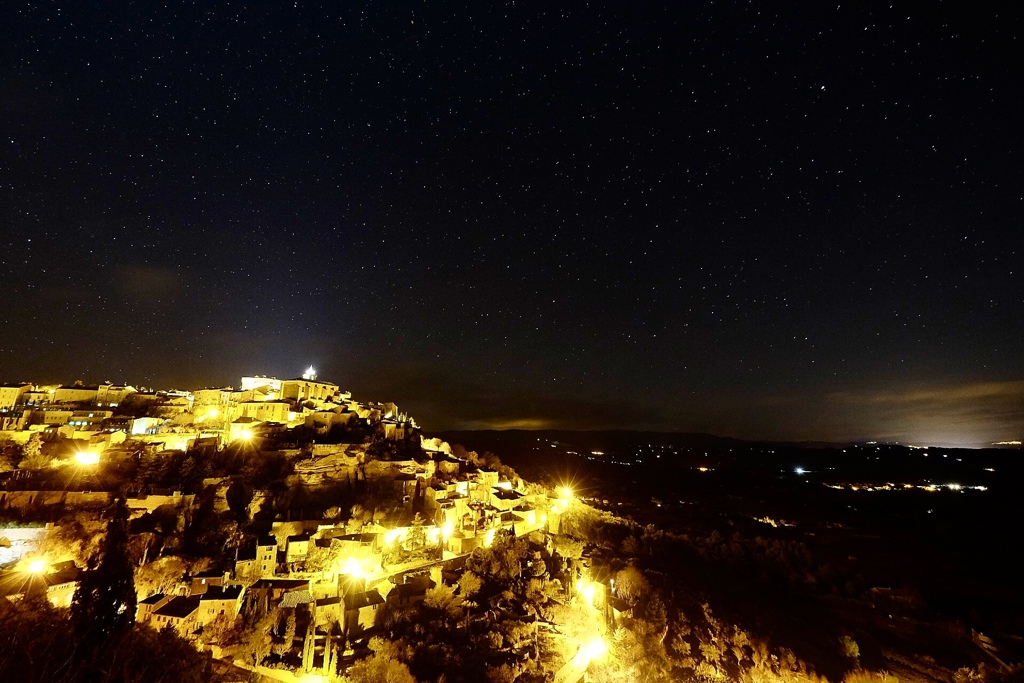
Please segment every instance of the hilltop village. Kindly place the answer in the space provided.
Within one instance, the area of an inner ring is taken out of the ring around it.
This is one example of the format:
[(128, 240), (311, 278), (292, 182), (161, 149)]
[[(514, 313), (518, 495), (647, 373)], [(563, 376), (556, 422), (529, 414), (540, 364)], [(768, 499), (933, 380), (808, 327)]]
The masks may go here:
[[(416, 422), (393, 403), (363, 402), (310, 370), (300, 378), (242, 377), (238, 387), (159, 391), (124, 385), (3, 385), (0, 394), (0, 680), (165, 682), (538, 683), (656, 681), (1009, 683), (1024, 678), (1006, 620), (993, 637), (929, 608), (913, 586), (868, 586), (846, 556), (816, 556), (796, 530), (769, 520), (722, 514), (722, 506), (680, 504), (672, 525), (645, 524), (586, 497), (585, 483), (548, 476), (543, 484), (526, 481), (494, 455), (425, 437)], [(623, 491), (638, 482), (623, 478)], [(707, 477), (703, 466), (689, 476)]]
[[(0, 531), (0, 596), (16, 601), (41, 592), (55, 608), (72, 608), (85, 569), (104, 550), (98, 542), (114, 508), (124, 515), (133, 574), (135, 623), (176, 633), (247, 681), (253, 675), (289, 681), (301, 675), (332, 679), (365, 654), (382, 612), (436, 600), (461, 604), (480, 588), (481, 578), (464, 579), (467, 560), (476, 549), (512, 548), (521, 555), (505, 572), (563, 586), (582, 581), (579, 545), (566, 557), (555, 552), (552, 540), (572, 496), (527, 483), (489, 454), (482, 457), (422, 436), (416, 422), (392, 403), (360, 402), (334, 384), (318, 380), (311, 367), (302, 377), (289, 380), (260, 376), (242, 377), (239, 387), (160, 391), (115, 384), (43, 386), (25, 383), (0, 387), (0, 511), (9, 527)], [(483, 607), (508, 614), (518, 624), (523, 606), (499, 595)], [(525, 635), (518, 634), (516, 658), (526, 660)], [(536, 632), (531, 656), (539, 657)], [(497, 661), (509, 659), (497, 648)]]

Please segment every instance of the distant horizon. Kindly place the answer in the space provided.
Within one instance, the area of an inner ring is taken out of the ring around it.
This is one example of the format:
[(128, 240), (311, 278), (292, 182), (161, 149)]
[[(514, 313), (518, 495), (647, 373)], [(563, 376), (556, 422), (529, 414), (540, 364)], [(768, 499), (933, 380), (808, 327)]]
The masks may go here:
[[(751, 401), (751, 408), (762, 409), (762, 418), (744, 428), (677, 412), (679, 424), (672, 424), (672, 412), (657, 406), (647, 416), (642, 405), (597, 400), (575, 401), (558, 395), (546, 396), (523, 387), (509, 392), (434, 375), (423, 383), (395, 374), (381, 374), (378, 382), (371, 372), (353, 373), (354, 382), (340, 381), (315, 366), (318, 381), (328, 382), (354, 394), (357, 400), (394, 402), (415, 418), (424, 431), (611, 431), (652, 432), (668, 434), (704, 434), (753, 442), (850, 444), (877, 443), (971, 449), (1004, 447), (996, 444), (1021, 440), (1020, 426), (1024, 420), (1024, 381), (986, 382), (917, 389), (901, 392), (832, 392), (819, 398), (798, 395)], [(207, 374), (204, 380), (183, 379), (147, 373), (137, 382), (122, 373), (69, 373), (74, 379), (53, 379), (58, 373), (43, 373), (44, 381), (18, 380), (35, 384), (114, 383), (161, 390), (213, 388), (238, 385), (242, 377), (261, 376), (277, 379), (300, 378), (309, 362), (290, 372), (236, 372), (233, 379), (220, 372)], [(807, 411), (806, 431), (786, 433), (784, 420), (772, 425), (765, 416), (785, 409)], [(865, 423), (875, 415), (882, 421), (877, 434)], [(895, 429), (896, 424), (915, 425), (922, 431), (914, 433)], [(843, 432), (828, 433), (829, 427), (846, 427)], [(436, 391), (448, 379), (451, 389)], [(928, 427), (939, 438), (927, 438)], [(92, 375), (103, 376), (104, 380), (84, 379)], [(212, 376), (221, 376), (223, 381), (209, 381)], [(815, 433), (808, 431), (816, 425), (822, 431)], [(727, 413), (718, 417), (725, 423)]]

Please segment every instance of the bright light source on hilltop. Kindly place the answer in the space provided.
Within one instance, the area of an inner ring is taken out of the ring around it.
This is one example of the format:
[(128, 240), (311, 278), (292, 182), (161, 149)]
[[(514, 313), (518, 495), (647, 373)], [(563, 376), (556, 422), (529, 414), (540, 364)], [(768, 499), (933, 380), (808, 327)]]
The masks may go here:
[(28, 565), (27, 570), (31, 573), (35, 574), (39, 574), (44, 573), (47, 569), (47, 565), (46, 560), (38, 559), (33, 561)]
[(74, 457), (76, 462), (82, 465), (95, 465), (99, 463), (100, 458), (98, 453), (92, 452), (83, 451), (76, 453)]
[(316, 379), (316, 372), (313, 366), (309, 366), (302, 376), (304, 380), (312, 381)]

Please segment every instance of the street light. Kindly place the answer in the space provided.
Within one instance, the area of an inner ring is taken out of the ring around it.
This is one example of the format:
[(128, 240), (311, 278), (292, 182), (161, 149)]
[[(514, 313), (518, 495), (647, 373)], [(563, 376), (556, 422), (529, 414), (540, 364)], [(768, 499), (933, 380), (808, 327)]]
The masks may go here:
[(46, 560), (38, 559), (31, 562), (28, 566), (28, 572), (35, 574), (40, 574), (44, 573), (47, 569), (47, 565)]
[(592, 640), (582, 645), (580, 651), (583, 658), (587, 663), (596, 659), (600, 659), (607, 651), (607, 645), (602, 637), (598, 636)]
[(100, 459), (99, 454), (94, 452), (80, 451), (75, 454), (75, 461), (81, 465), (94, 465), (98, 464)]

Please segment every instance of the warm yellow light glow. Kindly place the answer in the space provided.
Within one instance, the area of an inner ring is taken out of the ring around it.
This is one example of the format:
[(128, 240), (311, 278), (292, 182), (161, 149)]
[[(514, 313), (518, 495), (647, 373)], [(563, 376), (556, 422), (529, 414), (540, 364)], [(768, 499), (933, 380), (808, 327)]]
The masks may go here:
[(82, 451), (75, 454), (75, 458), (76, 462), (82, 465), (94, 465), (99, 463), (100, 458), (98, 453), (92, 452)]
[(583, 658), (588, 662), (602, 657), (607, 651), (607, 645), (601, 636), (581, 645), (580, 653)]
[(384, 537), (386, 545), (391, 545), (397, 541), (401, 537), (402, 533), (402, 529), (393, 529), (386, 532)]
[(454, 524), (450, 521), (446, 521), (441, 528), (441, 534), (444, 539), (446, 539), (450, 537), (454, 531)]
[(252, 439), (254, 435), (251, 429), (244, 429), (239, 433), (239, 437), (243, 440), (248, 441)]
[(572, 500), (574, 494), (572, 489), (568, 486), (564, 486), (559, 489), (559, 493), (561, 497), (565, 500)]
[(491, 529), (486, 532), (483, 543), (484, 547), (489, 547), (493, 544), (495, 533), (495, 529)]
[(366, 578), (366, 573), (358, 560), (354, 558), (347, 558), (341, 568), (341, 573), (348, 575), (354, 578)]
[(315, 674), (307, 674), (298, 679), (300, 683), (325, 683), (325, 679), (323, 676)]
[(215, 408), (213, 408), (207, 413), (206, 417), (212, 419), (216, 419), (219, 415), (219, 410)]
[(39, 559), (31, 562), (28, 566), (28, 571), (32, 573), (39, 574), (45, 572), (47, 569), (47, 563), (43, 559)]
[(584, 586), (581, 593), (588, 605), (593, 606), (594, 600), (596, 593), (596, 589), (593, 583), (588, 585)]

